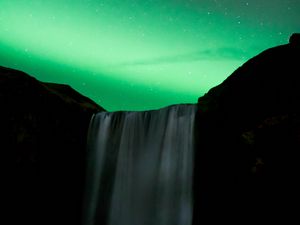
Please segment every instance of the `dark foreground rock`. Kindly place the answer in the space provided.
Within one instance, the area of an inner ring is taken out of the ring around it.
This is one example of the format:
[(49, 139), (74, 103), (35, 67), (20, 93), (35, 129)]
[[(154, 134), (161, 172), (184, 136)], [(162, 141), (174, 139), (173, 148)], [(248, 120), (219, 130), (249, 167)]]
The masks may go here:
[(289, 44), (269, 49), (251, 59), (239, 68), (221, 84), (211, 90), (205, 95), (199, 99), (199, 111), (197, 117), (197, 139), (195, 187), (196, 200), (195, 209), (195, 224), (271, 224), (277, 222), (285, 225), (294, 220), (300, 222), (298, 217), (300, 194), (300, 186), (298, 180), (300, 176), (300, 159), (298, 155), (300, 148), (300, 37), (296, 34), (291, 37)]
[(0, 145), (2, 165), (5, 165), (1, 183), (5, 190), (1, 199), (1, 210), (8, 220), (0, 218), (0, 224), (29, 224), (33, 225), (56, 224), (80, 224), (81, 205), (84, 177), (84, 167), (86, 136), (90, 118), (92, 114), (103, 109), (89, 99), (80, 94), (67, 85), (44, 83), (37, 80), (22, 72), (6, 68), (0, 66), (0, 101), (1, 105), (0, 122), (0, 133), (1, 141)]

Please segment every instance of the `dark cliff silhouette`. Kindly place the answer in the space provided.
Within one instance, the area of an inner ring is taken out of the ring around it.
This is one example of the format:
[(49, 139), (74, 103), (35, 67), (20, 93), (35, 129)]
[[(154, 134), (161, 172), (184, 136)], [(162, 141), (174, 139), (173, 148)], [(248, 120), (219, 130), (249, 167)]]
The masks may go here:
[(56, 224), (79, 224), (81, 209), (81, 199), (83, 184), (86, 135), (91, 115), (104, 109), (66, 85), (43, 83), (24, 73), (16, 70), (0, 67), (0, 101), (1, 105), (0, 116), (1, 158), (5, 167), (4, 175), (1, 179), (1, 187), (4, 188), (1, 204), (3, 216), (0, 220), (0, 224), (29, 224), (33, 225)]
[(299, 44), (300, 42), (300, 33), (296, 33), (292, 34), (289, 40), (289, 44), (293, 46), (293, 47), (300, 48)]
[(269, 49), (251, 59), (239, 68), (221, 84), (213, 88), (209, 92), (199, 99), (199, 109), (197, 117), (197, 135), (198, 145), (195, 159), (196, 163), (195, 174), (195, 224), (208, 224), (225, 223), (244, 224), (248, 223), (257, 224), (261, 223), (269, 224), (283, 220), (285, 224), (298, 218), (299, 187), (297, 179), (300, 173), (300, 161), (297, 154), (300, 149), (300, 45), (299, 34), (293, 34), (290, 39), (290, 43)]

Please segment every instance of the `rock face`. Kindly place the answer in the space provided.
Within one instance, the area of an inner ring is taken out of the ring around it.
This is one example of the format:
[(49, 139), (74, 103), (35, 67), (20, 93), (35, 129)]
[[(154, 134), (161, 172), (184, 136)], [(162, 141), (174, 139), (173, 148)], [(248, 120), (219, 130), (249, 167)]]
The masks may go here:
[(0, 66), (0, 98), (1, 106), (0, 129), (1, 141), (0, 145), (2, 162), (6, 165), (5, 174), (1, 182), (5, 188), (4, 195), (8, 201), (1, 201), (1, 207), (9, 218), (10, 224), (80, 224), (81, 205), (84, 177), (84, 167), (86, 136), (90, 118), (93, 113), (103, 110), (102, 108), (89, 99), (80, 94), (67, 85), (44, 83), (37, 80), (22, 72), (6, 68)]
[(198, 101), (199, 109), (197, 117), (197, 137), (198, 141), (196, 154), (195, 183), (196, 203), (195, 212), (196, 218), (194, 224), (216, 224), (221, 221), (223, 223), (245, 224), (250, 222), (270, 224), (277, 221), (284, 220), (286, 225), (288, 220), (299, 219), (297, 214), (300, 188), (297, 180), (300, 174), (300, 161), (297, 154), (300, 149), (300, 51), (299, 34), (294, 34), (290, 39), (289, 44), (269, 49), (251, 59), (239, 68), (221, 84), (213, 88)]
[(295, 33), (293, 34), (292, 34), (289, 40), (290, 45), (294, 45), (292, 46), (296, 47), (300, 48), (300, 33)]

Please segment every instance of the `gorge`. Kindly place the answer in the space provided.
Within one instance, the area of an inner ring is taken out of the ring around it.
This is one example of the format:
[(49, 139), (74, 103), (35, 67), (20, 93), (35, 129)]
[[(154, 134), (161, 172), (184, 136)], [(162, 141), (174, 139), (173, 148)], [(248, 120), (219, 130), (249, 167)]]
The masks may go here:
[[(184, 220), (183, 224), (214, 224), (229, 222), (233, 224), (285, 222), (299, 220), (298, 216), (299, 188), (298, 179), (300, 168), (298, 154), (300, 143), (300, 117), (299, 34), (295, 34), (288, 44), (270, 48), (249, 60), (239, 68), (223, 82), (201, 97), (196, 105), (172, 106), (157, 111), (145, 112), (106, 112), (103, 108), (66, 85), (44, 83), (22, 72), (0, 66), (1, 138), (1, 157), (6, 168), (3, 178), (4, 190), (1, 205), (4, 210), (3, 224), (8, 219), (12, 224), (52, 225), (57, 224), (82, 225), (82, 220), (86, 224), (108, 224), (115, 225), (114, 219), (118, 218), (122, 219), (122, 224), (135, 224), (128, 217), (132, 218), (136, 208), (146, 217), (135, 217), (137, 225), (149, 218), (144, 224), (155, 224), (152, 219), (159, 224), (181, 224), (179, 220)], [(104, 197), (93, 197), (97, 191), (87, 193), (85, 188), (94, 186)], [(130, 200), (133, 204), (133, 208), (117, 205), (119, 196), (125, 196), (122, 201), (126, 206)], [(132, 189), (132, 178), (139, 180), (136, 184), (142, 188)], [(93, 115), (94, 124), (87, 139), (90, 121)], [(147, 200), (137, 197), (146, 192), (149, 193)], [(140, 152), (142, 141), (150, 145)], [(163, 204), (166, 211), (157, 210), (157, 204)], [(94, 151), (92, 145), (107, 145)], [(89, 155), (92, 153), (104, 155), (103, 159)], [(166, 212), (176, 216), (160, 218)], [(95, 141), (99, 127), (101, 139)], [(186, 141), (194, 142), (194, 151)], [(127, 189), (122, 189), (122, 182), (126, 183)], [(146, 180), (153, 183), (144, 186)], [(161, 148), (168, 145), (162, 154)], [(159, 146), (149, 153), (153, 146)], [(167, 218), (168, 222), (164, 223), (162, 218)], [(176, 125), (181, 129), (172, 129)], [(128, 147), (132, 143), (136, 148)], [(132, 198), (132, 192), (138, 195)], [(96, 174), (93, 169), (98, 166)], [(151, 135), (146, 135), (151, 129)], [(164, 139), (167, 133), (169, 138)]]

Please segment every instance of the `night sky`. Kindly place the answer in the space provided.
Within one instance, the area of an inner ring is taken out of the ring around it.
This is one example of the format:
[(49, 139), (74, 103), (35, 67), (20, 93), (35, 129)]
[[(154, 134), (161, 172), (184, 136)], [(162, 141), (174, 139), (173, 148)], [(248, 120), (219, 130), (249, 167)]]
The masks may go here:
[(197, 98), (222, 81), (247, 60), (263, 50), (278, 45), (287, 43), (291, 33), (300, 31), (300, 0), (133, 0), (0, 0), (0, 65), (24, 71), (43, 81), (68, 84), (110, 111), (121, 110), (138, 110), (153, 109), (176, 103), (195, 103)]

